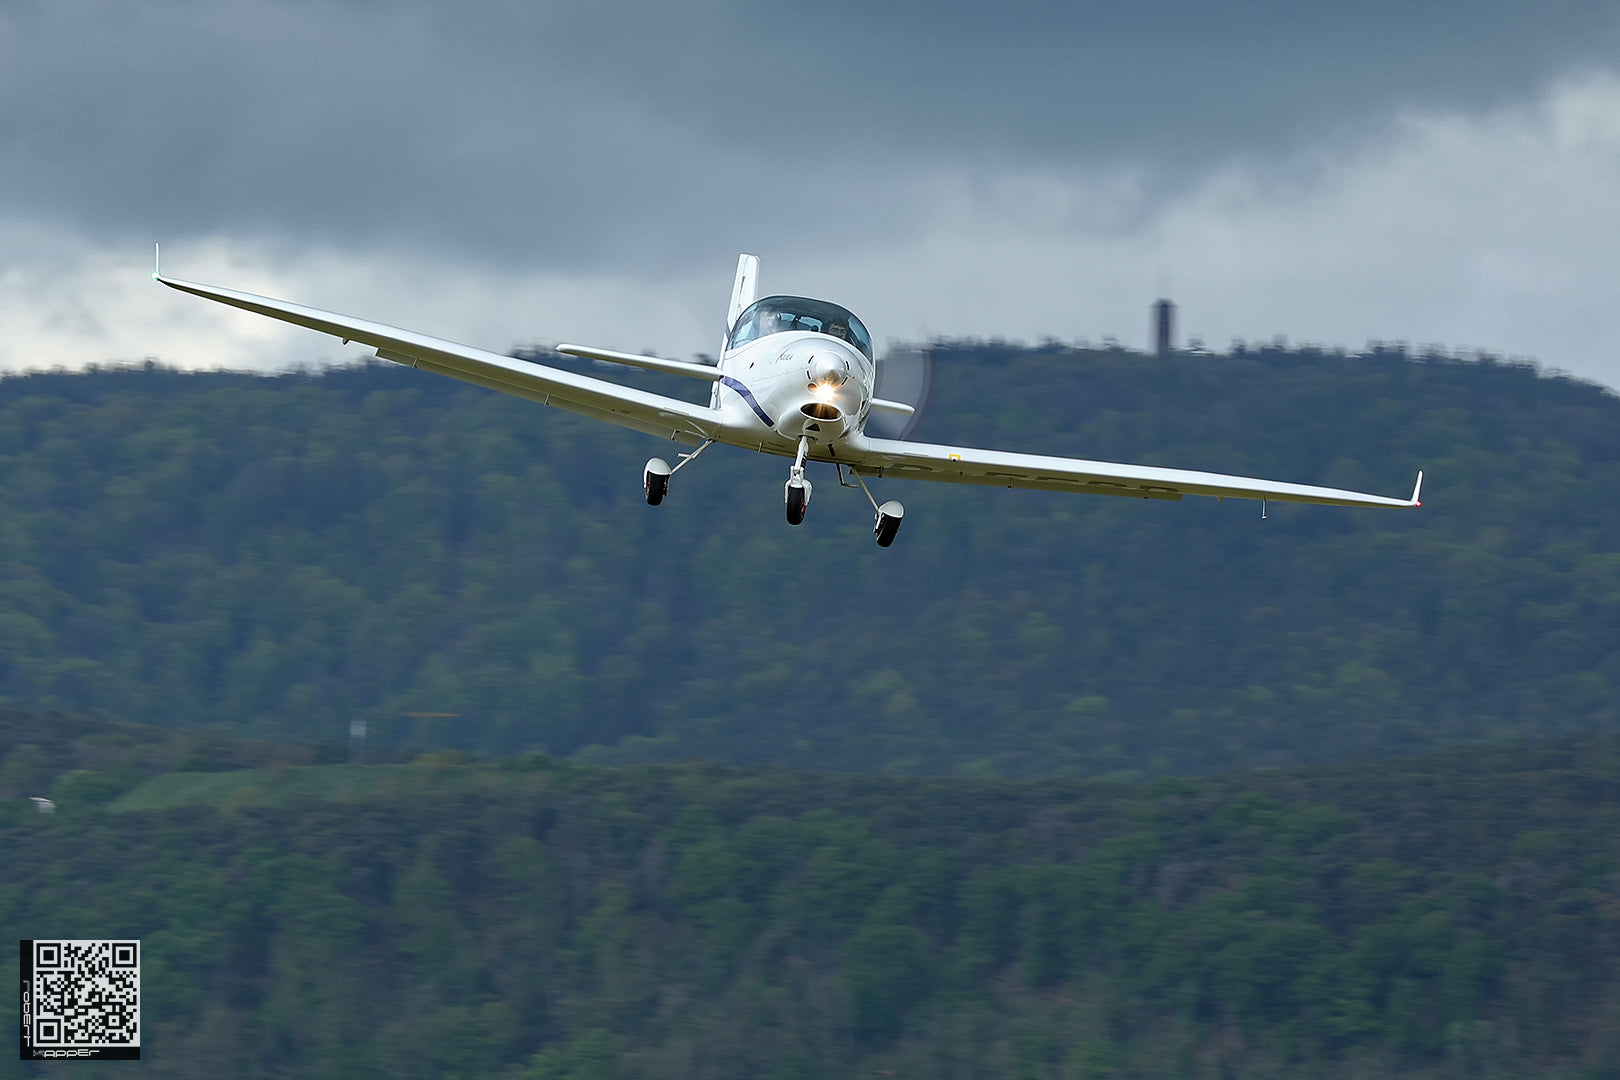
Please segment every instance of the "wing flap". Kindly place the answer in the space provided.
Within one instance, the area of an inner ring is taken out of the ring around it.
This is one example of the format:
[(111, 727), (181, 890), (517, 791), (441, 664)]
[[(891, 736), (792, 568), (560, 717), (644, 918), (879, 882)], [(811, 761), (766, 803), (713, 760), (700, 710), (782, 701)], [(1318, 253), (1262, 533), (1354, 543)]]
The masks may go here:
[(691, 443), (711, 437), (722, 427), (718, 413), (708, 407), (383, 324), (248, 293), (154, 275), (155, 279), (171, 288), (375, 348), (380, 358), (444, 375), (472, 384), (519, 396), (637, 430)]
[(1415, 489), (1412, 499), (1400, 499), (1340, 489), (1205, 472), (869, 438), (840, 452), (839, 459), (868, 473), (947, 482), (1043, 490), (1078, 491), (1087, 493), (1175, 501), (1189, 495), (1355, 506), (1413, 507), (1419, 505)]

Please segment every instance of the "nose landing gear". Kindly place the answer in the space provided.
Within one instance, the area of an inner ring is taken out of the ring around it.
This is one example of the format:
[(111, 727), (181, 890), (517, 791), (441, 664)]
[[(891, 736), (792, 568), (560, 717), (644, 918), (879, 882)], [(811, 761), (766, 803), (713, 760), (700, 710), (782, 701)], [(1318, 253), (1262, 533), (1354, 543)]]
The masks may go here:
[(812, 491), (812, 485), (805, 475), (804, 463), (809, 441), (808, 436), (801, 436), (794, 464), (790, 470), (790, 476), (785, 486), (786, 519), (790, 525), (798, 526), (804, 521)]

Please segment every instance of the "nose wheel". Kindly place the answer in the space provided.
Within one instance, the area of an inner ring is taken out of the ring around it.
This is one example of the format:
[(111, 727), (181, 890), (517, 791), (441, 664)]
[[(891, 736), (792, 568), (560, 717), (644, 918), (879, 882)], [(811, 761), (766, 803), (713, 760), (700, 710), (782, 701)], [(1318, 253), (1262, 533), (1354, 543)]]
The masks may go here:
[(812, 492), (812, 485), (805, 476), (804, 462), (809, 442), (808, 436), (801, 436), (795, 462), (790, 471), (790, 476), (785, 486), (786, 521), (791, 525), (798, 526), (804, 521)]
[(790, 480), (786, 489), (786, 519), (789, 524), (796, 526), (802, 524), (806, 515), (810, 494), (811, 486), (808, 481), (802, 481), (796, 486)]

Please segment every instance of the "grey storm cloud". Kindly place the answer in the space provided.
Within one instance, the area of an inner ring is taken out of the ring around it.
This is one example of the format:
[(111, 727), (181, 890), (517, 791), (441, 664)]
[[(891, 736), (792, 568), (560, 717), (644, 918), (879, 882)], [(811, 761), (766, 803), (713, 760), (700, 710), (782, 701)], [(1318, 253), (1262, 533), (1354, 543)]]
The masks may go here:
[(950, 3), (610, 2), (582, 5), (352, 0), (13, 0), (0, 8), (0, 197), (7, 210), (121, 241), (251, 232), (264, 238), (319, 236), (324, 243), (477, 253), (478, 258), (588, 267), (607, 259), (728, 258), (764, 230), (787, 237), (783, 249), (856, 239), (871, 244), (915, 228), (916, 194), (937, 174), (992, 176), (1002, 166), (1133, 168), (1150, 196), (1230, 157), (1264, 155), (1328, 128), (1350, 137), (1400, 103), (1483, 106), (1521, 94), (1551, 73), (1614, 56), (1620, 29), (1612, 3), (1532, 6), (1495, 0), (1417, 5), (1378, 0), (1353, 5), (1162, 3), (1119, 5)]

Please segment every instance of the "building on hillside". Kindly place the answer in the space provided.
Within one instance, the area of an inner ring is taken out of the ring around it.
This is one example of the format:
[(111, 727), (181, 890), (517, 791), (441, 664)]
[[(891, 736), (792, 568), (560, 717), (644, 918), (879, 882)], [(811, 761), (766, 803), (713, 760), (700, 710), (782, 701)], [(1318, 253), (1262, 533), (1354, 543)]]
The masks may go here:
[(1152, 306), (1154, 351), (1155, 355), (1161, 358), (1169, 356), (1174, 350), (1174, 328), (1175, 306), (1172, 301), (1160, 298)]

